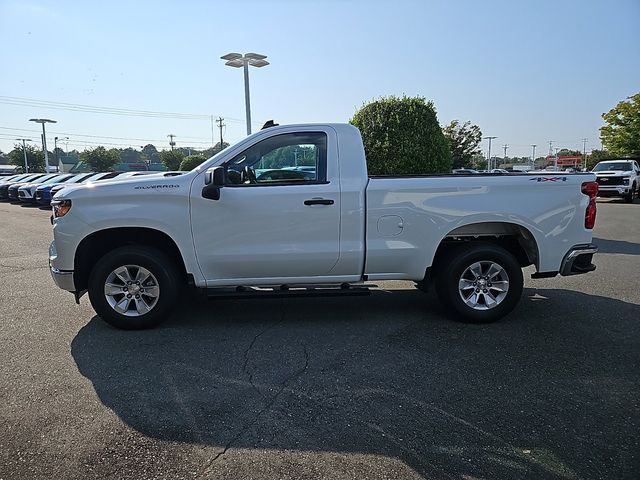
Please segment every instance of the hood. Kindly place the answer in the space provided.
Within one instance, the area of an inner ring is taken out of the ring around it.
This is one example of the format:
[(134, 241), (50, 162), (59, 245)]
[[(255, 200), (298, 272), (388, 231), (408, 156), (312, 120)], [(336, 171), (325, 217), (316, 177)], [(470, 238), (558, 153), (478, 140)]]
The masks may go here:
[(58, 185), (64, 187), (55, 194), (54, 199), (58, 200), (65, 199), (79, 199), (85, 197), (107, 197), (114, 196), (121, 197), (135, 195), (146, 195), (162, 193), (181, 193), (188, 194), (188, 189), (197, 172), (187, 172), (181, 176), (164, 172), (120, 179), (116, 178), (102, 181), (90, 182), (80, 184)]
[(622, 171), (618, 170), (612, 171), (614, 170), (610, 171), (604, 171), (592, 172), (595, 173), (597, 177), (598, 176), (631, 176), (633, 173), (633, 171)]

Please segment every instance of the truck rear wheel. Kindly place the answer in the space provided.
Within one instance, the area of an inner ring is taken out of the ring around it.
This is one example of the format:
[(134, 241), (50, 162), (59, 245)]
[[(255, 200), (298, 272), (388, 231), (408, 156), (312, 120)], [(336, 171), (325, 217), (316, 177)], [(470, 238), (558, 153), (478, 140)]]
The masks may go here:
[(490, 243), (475, 243), (471, 242), (454, 248), (445, 254), (447, 258), (440, 262), (441, 267), (436, 278), (436, 290), (441, 301), (447, 310), (447, 314), (457, 320), (479, 323), (485, 323), (498, 320), (513, 310), (521, 296), (523, 288), (523, 279), (522, 270), (516, 258), (505, 249)]
[(115, 328), (128, 330), (152, 328), (163, 322), (176, 302), (179, 288), (179, 276), (173, 263), (167, 256), (157, 249), (148, 247), (126, 246), (109, 252), (98, 261), (91, 272), (88, 284), (88, 290), (90, 301), (98, 316)]

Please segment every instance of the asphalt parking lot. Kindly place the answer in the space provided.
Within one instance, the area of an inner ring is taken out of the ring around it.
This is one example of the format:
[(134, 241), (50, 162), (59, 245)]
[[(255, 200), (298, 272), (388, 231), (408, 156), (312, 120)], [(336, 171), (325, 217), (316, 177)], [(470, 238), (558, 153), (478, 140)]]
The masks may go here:
[(442, 479), (639, 478), (640, 466), (640, 202), (629, 205), (616, 200), (599, 201), (595, 238), (602, 250), (595, 261), (599, 269), (590, 275), (532, 281), (527, 276), (525, 295), (517, 309), (500, 323), (478, 326), (454, 323), (444, 317), (433, 295), (424, 295), (407, 282), (384, 283), (369, 297), (224, 300), (207, 301), (189, 297), (166, 324), (154, 331), (126, 332), (113, 330), (96, 317), (85, 296), (77, 307), (71, 295), (55, 288), (47, 269), (47, 249), (51, 236), (48, 211), (0, 202), (0, 479), (276, 479), (427, 478)]

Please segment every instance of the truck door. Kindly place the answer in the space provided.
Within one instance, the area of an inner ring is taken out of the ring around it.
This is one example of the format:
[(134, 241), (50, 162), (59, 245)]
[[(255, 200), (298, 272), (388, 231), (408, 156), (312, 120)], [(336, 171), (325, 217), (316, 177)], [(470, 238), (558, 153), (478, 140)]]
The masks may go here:
[(210, 286), (233, 283), (228, 280), (308, 277), (328, 275), (339, 259), (340, 233), (340, 189), (338, 181), (327, 181), (327, 156), (337, 153), (331, 132), (316, 131), (279, 134), (260, 141), (225, 163), (226, 173), (219, 200), (204, 199), (201, 195), (204, 174), (196, 179), (191, 196), (191, 210), (194, 245), (200, 267)]

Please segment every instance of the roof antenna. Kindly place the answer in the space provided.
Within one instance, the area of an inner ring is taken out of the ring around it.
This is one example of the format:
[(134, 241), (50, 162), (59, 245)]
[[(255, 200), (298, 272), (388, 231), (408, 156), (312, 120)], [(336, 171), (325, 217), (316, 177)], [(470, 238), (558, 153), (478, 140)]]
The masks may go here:
[(273, 122), (275, 121), (271, 120), (267, 120), (269, 121), (265, 122), (261, 129), (263, 130), (272, 127), (278, 126), (280, 125)]

